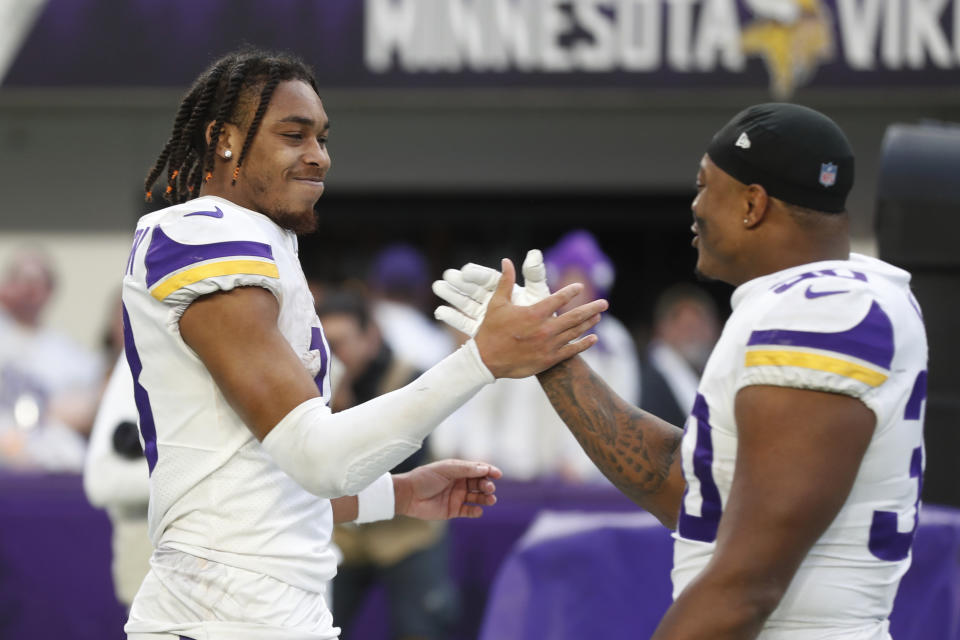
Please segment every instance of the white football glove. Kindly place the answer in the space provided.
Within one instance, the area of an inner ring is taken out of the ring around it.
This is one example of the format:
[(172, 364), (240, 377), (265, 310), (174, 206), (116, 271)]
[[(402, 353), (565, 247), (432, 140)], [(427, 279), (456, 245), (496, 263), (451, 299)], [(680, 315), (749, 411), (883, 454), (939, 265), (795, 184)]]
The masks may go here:
[[(434, 312), (435, 318), (473, 338), (483, 321), (489, 303), (501, 277), (500, 271), (469, 262), (460, 269), (448, 269), (443, 274), (443, 279), (435, 281), (432, 286), (434, 293), (452, 306), (440, 305)], [(546, 281), (546, 272), (542, 254), (538, 249), (529, 250), (522, 266), (524, 286), (514, 285), (510, 302), (520, 306), (530, 306), (549, 296), (550, 291)]]

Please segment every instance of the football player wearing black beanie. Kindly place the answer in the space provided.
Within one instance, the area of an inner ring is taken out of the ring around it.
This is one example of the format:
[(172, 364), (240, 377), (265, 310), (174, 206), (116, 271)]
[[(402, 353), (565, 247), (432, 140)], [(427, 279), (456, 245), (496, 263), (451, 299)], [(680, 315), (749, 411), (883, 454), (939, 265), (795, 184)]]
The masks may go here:
[(697, 177), (698, 194), (693, 203), (695, 245), (700, 252), (696, 270), (705, 276), (738, 285), (758, 275), (775, 272), (786, 266), (826, 259), (846, 259), (849, 253), (848, 220), (844, 203), (854, 181), (854, 156), (848, 141), (840, 128), (825, 115), (804, 106), (774, 103), (752, 106), (739, 113), (714, 135), (702, 159)]
[[(918, 516), (923, 466), (923, 403), (926, 393), (927, 344), (921, 314), (909, 288), (910, 274), (873, 258), (850, 253), (846, 199), (853, 184), (854, 156), (842, 130), (824, 114), (795, 104), (760, 104), (740, 112), (716, 133), (700, 162), (693, 211), (697, 269), (706, 276), (733, 284), (732, 313), (707, 363), (684, 430), (621, 400), (579, 357), (568, 359), (537, 376), (553, 405), (593, 461), (617, 487), (674, 531), (674, 601), (651, 640), (890, 640), (888, 619), (900, 579), (909, 565)], [(470, 293), (442, 296), (459, 309), (457, 318), (482, 317), (485, 301), (469, 285)], [(628, 630), (604, 631), (603, 637), (635, 637)], [(473, 267), (462, 272), (461, 280), (477, 271)], [(452, 309), (437, 314), (446, 321)]]

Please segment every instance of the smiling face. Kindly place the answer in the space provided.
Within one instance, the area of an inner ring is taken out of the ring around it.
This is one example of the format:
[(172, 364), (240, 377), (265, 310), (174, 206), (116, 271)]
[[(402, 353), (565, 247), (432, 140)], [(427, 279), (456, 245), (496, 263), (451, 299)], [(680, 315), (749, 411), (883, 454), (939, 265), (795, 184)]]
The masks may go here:
[[(249, 149), (236, 184), (224, 195), (236, 204), (267, 215), (279, 225), (299, 234), (313, 232), (318, 224), (314, 206), (323, 192), (325, 176), (331, 165), (327, 144), (329, 122), (319, 97), (308, 83), (291, 79), (278, 84)], [(222, 141), (229, 144), (234, 158), (239, 155), (245, 131)]]
[(747, 207), (744, 195), (745, 186), (718, 168), (706, 154), (702, 158), (697, 176), (697, 194), (691, 205), (694, 221), (691, 230), (696, 234), (691, 244), (699, 250), (696, 271), (704, 277), (739, 285), (741, 280), (738, 267), (743, 258), (744, 227), (743, 220)]

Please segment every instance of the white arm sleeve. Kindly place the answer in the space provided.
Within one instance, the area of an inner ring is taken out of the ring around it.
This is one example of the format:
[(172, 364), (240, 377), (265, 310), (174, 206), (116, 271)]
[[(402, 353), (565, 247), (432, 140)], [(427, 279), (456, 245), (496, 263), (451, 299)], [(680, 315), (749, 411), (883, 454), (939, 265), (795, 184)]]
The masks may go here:
[(280, 467), (306, 489), (319, 497), (332, 498), (356, 494), (419, 449), (424, 438), (445, 418), (494, 378), (482, 361), (474, 341), (470, 340), (407, 386), (334, 415), (320, 397), (307, 400), (293, 409), (264, 438), (262, 445)]

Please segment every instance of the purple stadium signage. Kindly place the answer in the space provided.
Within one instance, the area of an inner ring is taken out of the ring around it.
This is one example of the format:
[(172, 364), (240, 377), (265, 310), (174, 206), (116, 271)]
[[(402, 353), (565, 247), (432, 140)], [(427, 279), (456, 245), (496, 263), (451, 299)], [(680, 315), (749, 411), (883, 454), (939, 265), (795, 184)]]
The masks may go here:
[(956, 86), (960, 83), (960, 0), (270, 0), (168, 0), (162, 3), (151, 0), (50, 0), (4, 80), (5, 86), (184, 86), (207, 61), (242, 42), (295, 51), (314, 65), (324, 87), (565, 87), (696, 88), (769, 87), (773, 97), (788, 97), (797, 87)]

